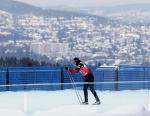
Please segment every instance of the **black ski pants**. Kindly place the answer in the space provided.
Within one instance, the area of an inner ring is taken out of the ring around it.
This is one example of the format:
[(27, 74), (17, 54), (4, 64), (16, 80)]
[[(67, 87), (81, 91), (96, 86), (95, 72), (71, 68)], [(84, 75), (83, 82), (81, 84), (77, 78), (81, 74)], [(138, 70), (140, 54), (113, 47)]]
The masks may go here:
[[(94, 83), (91, 82), (94, 82), (94, 78), (93, 74), (90, 74), (86, 76), (85, 77), (84, 83), (85, 82), (83, 89), (84, 93), (84, 98), (85, 102), (88, 102), (88, 87), (94, 96), (96, 100), (96, 101), (100, 101), (98, 96), (94, 88)], [(89, 81), (89, 85), (88, 83)]]

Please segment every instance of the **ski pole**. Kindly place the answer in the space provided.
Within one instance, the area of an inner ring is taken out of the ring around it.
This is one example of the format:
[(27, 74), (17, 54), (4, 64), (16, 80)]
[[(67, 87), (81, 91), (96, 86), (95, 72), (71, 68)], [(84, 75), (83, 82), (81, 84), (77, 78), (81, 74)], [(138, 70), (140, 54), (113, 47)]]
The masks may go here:
[(75, 93), (80, 104), (82, 104), (83, 101), (81, 96), (77, 89), (77, 87), (74, 80), (70, 74), (69, 70), (68, 73), (68, 75), (72, 84), (73, 87), (75, 91)]
[[(76, 89), (77, 92), (79, 97), (81, 101), (82, 102), (83, 102), (82, 98), (78, 90)], [(75, 87), (75, 88), (77, 88), (77, 84), (76, 86), (74, 79), (70, 76), (73, 83)]]

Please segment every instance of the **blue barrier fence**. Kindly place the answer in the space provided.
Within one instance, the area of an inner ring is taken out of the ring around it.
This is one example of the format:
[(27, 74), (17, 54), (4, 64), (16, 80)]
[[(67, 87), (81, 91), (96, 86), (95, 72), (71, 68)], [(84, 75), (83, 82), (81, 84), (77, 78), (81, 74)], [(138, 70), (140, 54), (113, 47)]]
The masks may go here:
[[(21, 84), (29, 84), (48, 83), (70, 83), (70, 76), (73, 77), (74, 81), (77, 82), (82, 82), (84, 81), (84, 77), (80, 74), (70, 74), (64, 70), (60, 67), (10, 67), (8, 68), (0, 68), (0, 85), (4, 85)], [(94, 73), (95, 78), (95, 82), (108, 82), (127, 81), (131, 81), (129, 82), (136, 81), (150, 81), (150, 67), (146, 67), (128, 66), (119, 66), (119, 68), (111, 67), (106, 67), (92, 68)], [(95, 84), (95, 88), (98, 90), (125, 90), (129, 89), (131, 90), (142, 89), (146, 89), (150, 88), (150, 83), (123, 83), (125, 84), (119, 83), (110, 83), (106, 84), (99, 83), (101, 84)], [(30, 90), (57, 90), (68, 89), (72, 88), (72, 85), (64, 85), (58, 84), (60, 85), (49, 86), (51, 85), (41, 85), (35, 86), (37, 85), (23, 86), (0, 86), (0, 91), (11, 91)], [(77, 85), (77, 88), (81, 89), (83, 85)]]
[[(116, 76), (115, 73), (115, 68), (106, 67), (108, 68), (104, 67), (101, 67), (103, 68), (99, 68), (94, 70), (95, 82), (114, 82), (116, 77), (114, 76)], [(96, 89), (105, 90), (115, 90), (115, 85), (117, 85), (113, 83), (111, 84), (97, 84), (95, 85)]]
[[(7, 83), (6, 79), (7, 80), (6, 78), (7, 76), (8, 75), (7, 70), (6, 68), (0, 68), (0, 85), (6, 85)], [(0, 87), (0, 91), (6, 91), (6, 87)]]
[[(60, 68), (57, 67), (53, 68), (54, 67), (45, 68), (35, 67), (37, 68), (9, 68), (9, 84), (29, 84), (46, 83), (61, 83), (61, 72)], [(16, 86), (10, 87), (9, 90), (38, 90), (56, 90), (61, 89), (60, 86), (36, 86), (32, 85), (34, 86), (19, 86), (21, 87)]]

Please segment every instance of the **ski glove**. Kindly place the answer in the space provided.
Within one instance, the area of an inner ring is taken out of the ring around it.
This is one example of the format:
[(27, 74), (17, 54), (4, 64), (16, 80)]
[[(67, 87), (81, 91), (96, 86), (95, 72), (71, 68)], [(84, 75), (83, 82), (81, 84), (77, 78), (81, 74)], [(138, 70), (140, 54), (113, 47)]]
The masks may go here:
[(66, 68), (64, 69), (68, 71), (70, 69), (68, 67), (64, 67)]

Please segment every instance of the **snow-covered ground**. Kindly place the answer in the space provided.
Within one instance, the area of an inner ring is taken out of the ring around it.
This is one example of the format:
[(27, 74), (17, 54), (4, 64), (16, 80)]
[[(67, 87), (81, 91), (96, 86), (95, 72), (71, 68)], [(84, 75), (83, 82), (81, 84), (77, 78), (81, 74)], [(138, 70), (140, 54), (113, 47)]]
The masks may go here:
[[(19, 92), (1, 92), (0, 95), (0, 115), (3, 116), (12, 116), (10, 115), (17, 116), (150, 116), (149, 99), (150, 99), (148, 90), (124, 91), (97, 91), (102, 103), (101, 105), (91, 105), (91, 104), (95, 102), (94, 98), (90, 92), (89, 93), (89, 101), (90, 105), (80, 105), (79, 104), (74, 91), (72, 90), (64, 90), (62, 91), (41, 91)], [(83, 93), (80, 89), (80, 93), (83, 97)]]

